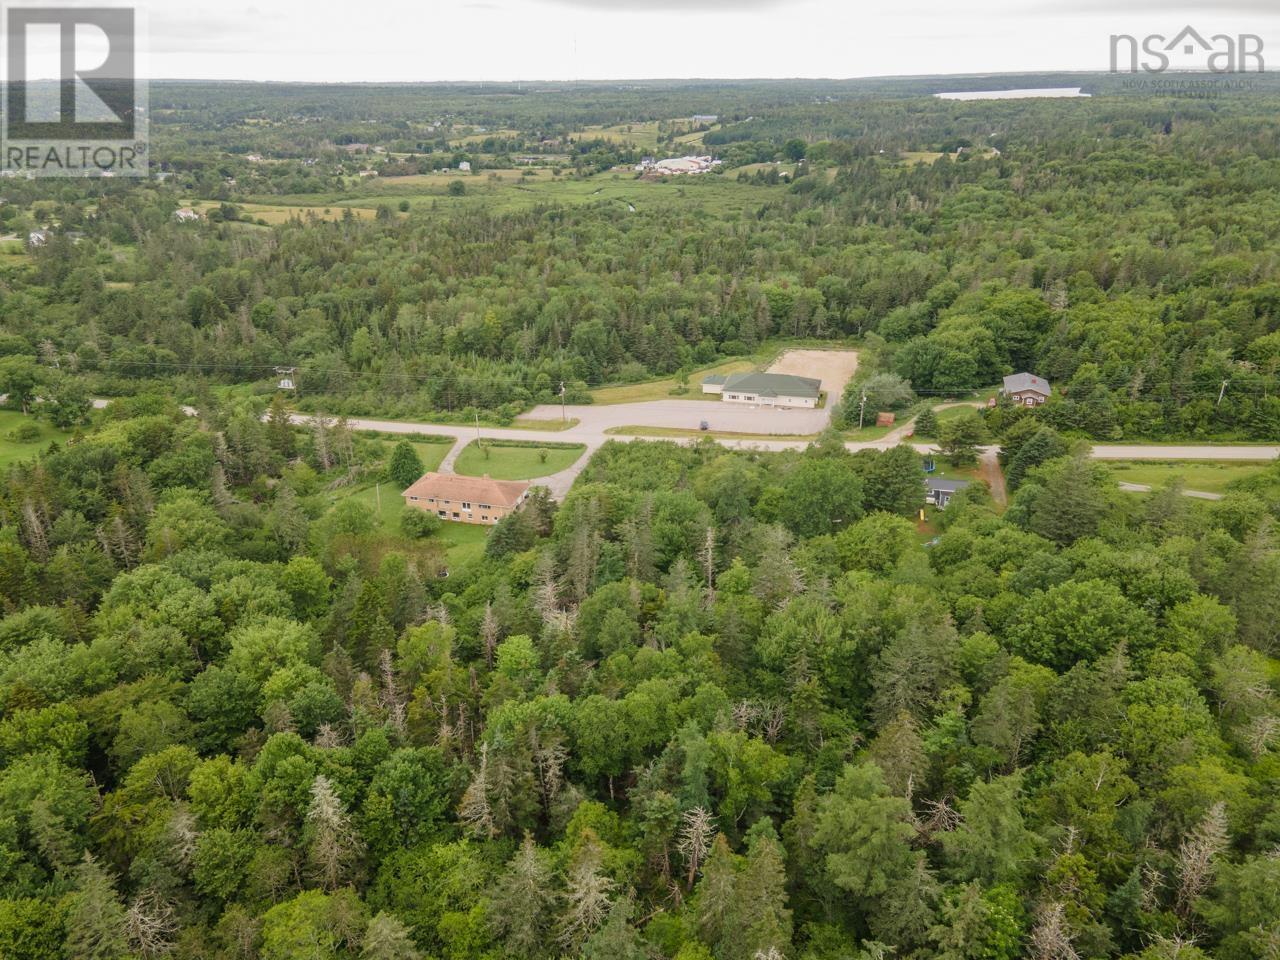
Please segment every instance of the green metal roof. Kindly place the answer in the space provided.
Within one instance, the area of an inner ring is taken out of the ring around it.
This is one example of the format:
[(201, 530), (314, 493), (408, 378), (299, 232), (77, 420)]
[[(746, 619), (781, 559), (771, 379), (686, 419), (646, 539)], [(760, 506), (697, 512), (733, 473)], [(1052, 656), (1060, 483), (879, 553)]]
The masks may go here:
[(777, 374), (748, 372), (729, 375), (726, 379), (724, 385), (725, 390), (745, 393), (768, 397), (786, 396), (818, 399), (821, 391), (821, 380), (785, 374)]

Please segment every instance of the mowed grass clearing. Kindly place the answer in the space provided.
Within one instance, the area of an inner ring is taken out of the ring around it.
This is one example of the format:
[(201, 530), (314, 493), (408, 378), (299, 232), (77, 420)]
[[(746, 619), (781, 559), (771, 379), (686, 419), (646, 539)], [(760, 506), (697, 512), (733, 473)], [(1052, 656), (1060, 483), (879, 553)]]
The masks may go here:
[[(357, 219), (372, 220), (376, 215), (376, 208), (350, 205), (316, 206), (273, 204), (266, 204), (250, 202), (232, 204), (240, 211), (241, 215), (256, 221), (260, 219), (269, 225), (278, 225), (286, 223), (295, 218), (305, 219), (312, 216), (318, 219), (337, 221), (343, 218), (348, 208)], [(191, 205), (194, 210), (205, 211), (218, 207), (218, 202), (201, 201)]]
[[(0, 410), (0, 468), (32, 458), (47, 448), (51, 441), (63, 442), (71, 435), (66, 431), (60, 430), (47, 423), (16, 411)], [(39, 430), (39, 438), (30, 442), (20, 442), (8, 439), (11, 432), (24, 424), (34, 424)]]
[[(486, 170), (481, 176), (446, 174), (368, 180), (347, 191), (325, 195), (292, 195), (252, 198), (240, 206), (273, 206), (288, 209), (316, 209), (340, 216), (343, 207), (376, 211), (377, 206), (408, 200), (414, 213), (446, 214), (459, 207), (480, 207), (498, 213), (518, 211), (542, 204), (564, 204), (611, 203), (628, 212), (644, 212), (657, 206), (665, 211), (678, 210), (725, 216), (740, 215), (776, 198), (776, 188), (739, 182), (717, 174), (640, 181), (632, 173), (606, 172), (582, 179), (567, 175), (488, 179)], [(466, 187), (462, 197), (447, 194), (448, 183), (460, 179)]]
[(1272, 464), (1264, 461), (1234, 461), (1229, 463), (1208, 461), (1104, 461), (1116, 481), (1149, 485), (1155, 489), (1176, 478), (1181, 478), (1186, 489), (1211, 493), (1225, 493), (1233, 481), (1256, 475), (1266, 470)]
[(487, 476), (500, 480), (527, 480), (548, 476), (572, 466), (585, 452), (585, 446), (580, 444), (567, 445), (527, 446), (503, 445), (501, 441), (484, 441), (484, 446), (480, 448), (474, 440), (462, 450), (453, 467), (458, 474), (468, 476)]
[[(409, 441), (422, 462), (424, 472), (436, 471), (454, 444), (450, 441)], [(385, 454), (389, 457), (398, 440), (384, 439), (384, 446)]]
[[(595, 405), (602, 405), (671, 399), (673, 390), (679, 385), (675, 375), (660, 379), (630, 384), (597, 388), (590, 391)], [(757, 369), (758, 363), (750, 359), (733, 359), (690, 373), (688, 379), (688, 393), (676, 395), (680, 399), (702, 399), (719, 402), (719, 395), (702, 393), (701, 383), (704, 378), (713, 374), (724, 375)]]
[(370, 187), (390, 190), (394, 192), (427, 190), (440, 191), (447, 190), (450, 183), (459, 179), (470, 189), (478, 189), (486, 184), (501, 183), (511, 184), (541, 180), (550, 180), (555, 177), (550, 168), (529, 165), (516, 168), (486, 169), (476, 173), (451, 170), (441, 173), (412, 174), (403, 176), (382, 177), (367, 181)]
[[(452, 567), (481, 557), (490, 528), (484, 525), (449, 522), (441, 523), (440, 531), (431, 538), (445, 547), (447, 564)], [(345, 495), (369, 507), (380, 522), (382, 531), (391, 535), (399, 535), (401, 518), (407, 507), (399, 491), (394, 489), (394, 484), (384, 483), (353, 491)], [(341, 495), (334, 500), (342, 499)]]

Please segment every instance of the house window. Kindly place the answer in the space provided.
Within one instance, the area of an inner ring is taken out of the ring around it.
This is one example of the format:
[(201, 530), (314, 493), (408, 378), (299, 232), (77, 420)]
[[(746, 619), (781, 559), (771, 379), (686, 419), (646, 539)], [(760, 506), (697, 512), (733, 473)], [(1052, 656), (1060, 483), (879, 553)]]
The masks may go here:
[(447, 516), (446, 510), (438, 510), (437, 512), (439, 517), (444, 520)]
[(482, 503), (479, 505), (479, 509), (483, 511), (491, 509), (491, 505)]
[(427, 498), (427, 502), (430, 503), (434, 503), (436, 499), (432, 498)]
[(459, 514), (460, 513), (454, 512), (452, 515), (452, 519), (456, 521), (460, 519)]
[(471, 510), (471, 503), (465, 501), (461, 503), (462, 510)]
[(488, 515), (482, 514), (481, 519), (483, 521), (488, 521), (489, 519)]
[(417, 502), (419, 498), (415, 496), (411, 496), (409, 499), (414, 502)]

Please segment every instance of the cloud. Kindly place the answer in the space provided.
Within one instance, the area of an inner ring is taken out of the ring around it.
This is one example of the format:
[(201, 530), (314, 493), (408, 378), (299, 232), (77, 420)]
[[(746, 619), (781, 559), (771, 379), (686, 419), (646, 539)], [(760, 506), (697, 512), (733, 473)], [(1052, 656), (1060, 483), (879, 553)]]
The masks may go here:
[(799, 6), (797, 0), (537, 0), (543, 2), (597, 12), (610, 13), (616, 12), (641, 13), (655, 10), (697, 12), (746, 12)]
[(1067, 14), (1095, 15), (1103, 13), (1115, 16), (1134, 14), (1168, 14), (1188, 17), (1206, 22), (1238, 16), (1264, 16), (1270, 18), (1280, 16), (1280, 7), (1272, 0), (1228, 0), (1210, 5), (1201, 0), (1083, 0), (1040, 0), (1013, 8), (1010, 12), (1019, 11), (1028, 14), (1062, 15)]

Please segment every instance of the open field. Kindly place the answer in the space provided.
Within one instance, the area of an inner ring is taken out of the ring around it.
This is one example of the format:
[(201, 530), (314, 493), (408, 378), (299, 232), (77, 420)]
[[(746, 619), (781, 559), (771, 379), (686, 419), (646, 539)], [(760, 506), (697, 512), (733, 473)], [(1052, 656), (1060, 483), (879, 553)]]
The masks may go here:
[[(478, 176), (451, 173), (368, 180), (346, 191), (315, 195), (302, 194), (252, 198), (240, 206), (316, 209), (352, 207), (373, 210), (379, 205), (407, 199), (414, 211), (447, 211), (464, 204), (505, 213), (540, 204), (574, 204), (613, 202), (628, 210), (645, 211), (651, 205), (685, 210), (693, 208), (716, 215), (736, 215), (777, 197), (777, 187), (738, 183), (733, 179), (714, 175), (674, 178), (668, 181), (637, 179), (629, 173), (607, 172), (581, 179), (568, 175), (557, 177), (544, 175), (546, 170), (535, 177), (488, 180), (488, 170)], [(460, 179), (467, 189), (463, 196), (447, 195), (447, 183)]]
[[(499, 480), (527, 480), (551, 475), (572, 466), (586, 451), (585, 445), (577, 444), (562, 446), (508, 446), (499, 441), (486, 441), (483, 450), (474, 442), (467, 445), (458, 456), (454, 469), (458, 474), (470, 476), (486, 475)], [(541, 456), (545, 450), (545, 462)]]
[(0, 243), (0, 266), (6, 266), (23, 267), (29, 265), (32, 261), (22, 240), (6, 240)]
[(931, 164), (944, 155), (940, 152), (928, 151), (902, 151), (899, 156), (902, 162), (906, 164)]
[[(339, 220), (343, 218), (346, 209), (350, 209), (357, 219), (373, 219), (376, 215), (376, 209), (372, 207), (348, 206), (315, 206), (253, 203), (238, 203), (233, 204), (240, 210), (242, 215), (256, 220), (260, 219), (270, 225), (283, 224), (296, 217), (306, 219), (309, 215), (324, 220)], [(191, 204), (193, 209), (202, 211), (218, 207), (218, 203), (207, 201), (199, 201)]]
[[(0, 410), (0, 467), (6, 467), (34, 456), (46, 448), (53, 441), (64, 441), (70, 434), (54, 427), (47, 423), (16, 411)], [(34, 424), (40, 432), (37, 440), (28, 443), (18, 442), (9, 439), (9, 434), (24, 423)]]
[(449, 141), (451, 145), (467, 145), (481, 142), (490, 138), (503, 138), (518, 137), (522, 133), (518, 130), (506, 128), (492, 130), (464, 135), (455, 138), (451, 137)]
[(656, 150), (658, 143), (658, 121), (647, 121), (606, 126), (587, 127), (574, 132), (569, 136), (575, 140), (585, 140), (600, 139), (605, 141), (633, 146), (642, 149)]
[(450, 170), (443, 173), (414, 174), (403, 176), (383, 177), (370, 181), (369, 186), (398, 191), (438, 191), (447, 190), (449, 184), (459, 179), (470, 188), (493, 183), (513, 184), (541, 180), (551, 180), (555, 177), (549, 167), (523, 166), (518, 168), (485, 169), (475, 173)]
[(1270, 464), (1263, 462), (1245, 462), (1217, 463), (1209, 461), (1114, 461), (1107, 464), (1117, 481), (1159, 487), (1175, 478), (1181, 478), (1187, 489), (1213, 493), (1224, 493), (1232, 481), (1257, 474), (1268, 468)]

